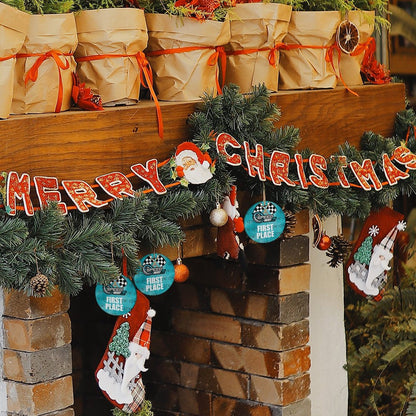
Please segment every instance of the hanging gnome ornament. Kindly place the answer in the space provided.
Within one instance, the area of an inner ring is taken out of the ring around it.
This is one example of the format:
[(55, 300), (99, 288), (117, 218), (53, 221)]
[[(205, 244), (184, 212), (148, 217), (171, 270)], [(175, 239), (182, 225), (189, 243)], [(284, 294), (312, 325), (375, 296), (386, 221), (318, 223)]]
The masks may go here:
[(142, 380), (141, 373), (146, 371), (145, 362), (150, 356), (149, 346), (152, 317), (155, 316), (155, 311), (149, 308), (149, 301), (141, 292), (137, 291), (137, 301), (130, 313), (118, 317), (109, 344), (95, 372), (96, 379), (101, 390), (108, 400), (115, 406), (127, 413), (133, 413), (138, 411), (145, 396), (145, 389)]
[(188, 182), (192, 184), (201, 184), (206, 182), (212, 178), (211, 166), (212, 160), (207, 152), (203, 153), (193, 142), (182, 142), (177, 148), (175, 154), (176, 172), (177, 176), (183, 178)]
[(358, 238), (346, 267), (349, 282), (355, 290), (365, 296), (372, 296), (376, 300), (381, 300), (381, 291), (387, 280), (387, 272), (391, 269), (390, 262), (393, 257), (393, 247), (398, 231), (403, 231), (406, 226), (403, 215), (394, 211), (388, 207), (384, 207), (379, 211), (371, 214), (367, 219)]
[(239, 207), (237, 199), (237, 188), (233, 184), (229, 196), (225, 197), (222, 203), (222, 208), (227, 214), (227, 220), (225, 224), (218, 228), (217, 243), (217, 254), (221, 257), (227, 259), (240, 259), (243, 254), (244, 247), (239, 238), (238, 233), (244, 232), (244, 223), (242, 218), (239, 213), (238, 209)]

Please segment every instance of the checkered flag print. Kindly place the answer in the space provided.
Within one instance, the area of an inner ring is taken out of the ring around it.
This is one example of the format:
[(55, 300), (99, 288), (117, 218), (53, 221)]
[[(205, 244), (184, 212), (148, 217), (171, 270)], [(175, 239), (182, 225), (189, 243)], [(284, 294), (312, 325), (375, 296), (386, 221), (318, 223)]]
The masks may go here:
[(275, 214), (277, 211), (276, 206), (271, 202), (266, 203), (268, 204), (264, 204), (264, 202), (259, 202), (261, 203), (257, 204), (253, 211), (253, 214), (256, 213), (273, 214)]
[(161, 255), (160, 254), (155, 257), (153, 257), (154, 255), (152, 254), (148, 256), (143, 260), (143, 266), (157, 266), (161, 267), (165, 266), (166, 262), (165, 258)]
[(121, 275), (114, 281), (114, 285), (118, 286), (119, 287), (123, 288), (127, 286), (127, 280)]

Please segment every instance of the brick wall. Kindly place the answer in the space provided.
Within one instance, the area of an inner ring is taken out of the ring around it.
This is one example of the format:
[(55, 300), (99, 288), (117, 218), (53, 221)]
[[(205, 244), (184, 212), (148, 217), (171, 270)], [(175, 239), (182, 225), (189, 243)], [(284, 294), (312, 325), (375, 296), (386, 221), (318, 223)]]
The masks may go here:
[(239, 264), (208, 256), (185, 260), (190, 270), (190, 279), (185, 283), (176, 285), (165, 294), (151, 299), (151, 304), (158, 311), (153, 324), (149, 370), (144, 376), (148, 397), (152, 402), (158, 416), (188, 415), (209, 416), (255, 415), (260, 416), (310, 416), (310, 380), (308, 371), (310, 367), (309, 326), (309, 293), (310, 265), (306, 263), (309, 255), (309, 240), (303, 234), (308, 232), (308, 215), (298, 218), (297, 235), (289, 239), (263, 245), (251, 243), (246, 249), (249, 264), (247, 273), (243, 273)]
[[(304, 235), (308, 232), (308, 214), (297, 217), (296, 235), (289, 239), (263, 245), (251, 244), (246, 247), (248, 266), (247, 273), (243, 273), (239, 264), (222, 260), (214, 256), (189, 258), (185, 260), (190, 270), (190, 278), (186, 283), (176, 284), (165, 294), (150, 298), (151, 305), (158, 311), (153, 323), (151, 346), (151, 358), (148, 363), (149, 371), (143, 374), (148, 398), (152, 401), (156, 416), (309, 416), (311, 412), (309, 398), (310, 383), (309, 374), (310, 363), (309, 330), (309, 282), (310, 274), (308, 238)], [(110, 415), (111, 405), (103, 396), (94, 379), (94, 371), (105, 349), (115, 321), (114, 317), (103, 314), (94, 300), (94, 287), (71, 300), (71, 309), (68, 314), (69, 298), (56, 293), (50, 298), (30, 298), (16, 292), (4, 293), (3, 332), (3, 382), (0, 387), (7, 391), (7, 415), (85, 416), (94, 414)], [(72, 327), (72, 357), (71, 352), (71, 323)]]
[(36, 416), (40, 415), (57, 416), (74, 416), (72, 407), (73, 401), (72, 381), (71, 336), (71, 327), (68, 314), (69, 298), (55, 291), (51, 297), (43, 298), (28, 297), (18, 291), (4, 292), (3, 331), (4, 340), (3, 359), (3, 382), (7, 395), (7, 415), (15, 415)]

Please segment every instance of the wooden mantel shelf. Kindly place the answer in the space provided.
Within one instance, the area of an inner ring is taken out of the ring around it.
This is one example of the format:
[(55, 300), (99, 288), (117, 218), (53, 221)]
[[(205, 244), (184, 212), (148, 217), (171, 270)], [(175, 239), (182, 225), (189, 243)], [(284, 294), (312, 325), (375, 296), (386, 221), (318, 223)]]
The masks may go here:
[[(49, 114), (14, 116), (0, 122), (1, 148), (1, 171), (27, 172), (31, 175), (52, 176), (60, 179), (81, 179), (92, 183), (97, 176), (114, 171), (128, 173), (132, 165), (156, 158), (161, 161), (170, 156), (179, 143), (189, 138), (186, 123), (187, 117), (195, 110), (197, 102), (161, 102), (165, 131), (164, 141), (158, 137), (154, 102), (144, 101), (133, 106), (110, 108), (100, 112), (70, 111), (57, 114)], [(377, 86), (361, 86), (353, 88), (360, 96), (355, 96), (340, 87), (333, 90), (283, 91), (272, 95), (271, 100), (280, 107), (282, 114), (277, 126), (292, 125), (299, 128), (302, 139), (301, 148), (307, 147), (326, 156), (338, 150), (338, 145), (346, 141), (357, 146), (364, 131), (372, 131), (387, 137), (392, 135), (395, 115), (405, 107), (405, 84), (389, 84)]]

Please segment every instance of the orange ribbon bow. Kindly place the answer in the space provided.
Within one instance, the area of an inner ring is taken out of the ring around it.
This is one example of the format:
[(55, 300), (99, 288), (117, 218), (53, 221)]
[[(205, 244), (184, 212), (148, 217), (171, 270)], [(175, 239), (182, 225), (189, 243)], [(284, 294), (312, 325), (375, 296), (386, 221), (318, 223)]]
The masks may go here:
[(98, 60), (109, 58), (122, 58), (127, 57), (136, 59), (140, 70), (140, 81), (143, 87), (148, 88), (153, 99), (155, 103), (158, 122), (158, 131), (159, 137), (163, 139), (164, 134), (163, 121), (160, 105), (155, 92), (153, 88), (153, 78), (152, 71), (150, 65), (143, 52), (140, 51), (136, 54), (111, 54), (93, 55), (75, 58), (77, 62), (93, 61)]
[[(38, 79), (38, 72), (39, 68), (46, 59), (52, 58), (55, 62), (58, 68), (59, 80), (59, 84), (57, 101), (55, 109), (55, 112), (60, 112), (62, 106), (63, 94), (63, 86), (61, 70), (65, 70), (69, 68), (69, 62), (66, 58), (66, 56), (72, 56), (72, 53), (64, 53), (58, 50), (52, 50), (45, 53), (31, 54), (33, 53), (21, 54), (17, 54), (16, 57), (19, 58), (33, 57), (37, 56), (38, 57), (35, 62), (26, 74), (25, 79), (25, 85), (30, 80), (34, 82)], [(60, 58), (62, 55), (64, 58), (64, 63)]]
[(165, 49), (148, 52), (145, 54), (149, 57), (152, 57), (171, 54), (182, 53), (200, 50), (205, 50), (207, 49), (214, 50), (213, 54), (209, 57), (208, 61), (208, 65), (213, 66), (217, 65), (217, 64), (219, 59), (221, 63), (221, 72), (222, 80), (221, 85), (219, 81), (218, 66), (217, 66), (216, 71), (216, 84), (218, 93), (222, 95), (222, 88), (224, 84), (225, 80), (226, 56), (225, 52), (224, 47), (220, 46), (215, 47), (211, 46), (190, 46), (188, 47), (184, 47)]

